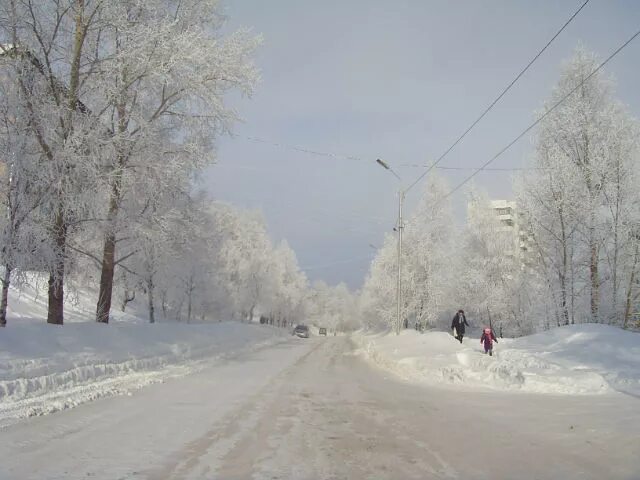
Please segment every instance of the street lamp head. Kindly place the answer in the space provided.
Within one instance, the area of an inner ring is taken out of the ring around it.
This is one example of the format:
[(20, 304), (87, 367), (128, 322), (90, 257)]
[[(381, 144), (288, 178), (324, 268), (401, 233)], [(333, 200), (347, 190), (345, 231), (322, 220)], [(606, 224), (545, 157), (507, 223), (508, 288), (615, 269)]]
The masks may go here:
[(381, 166), (387, 170), (389, 170), (398, 180), (402, 181), (402, 180), (399, 176), (387, 163), (380, 159), (377, 159), (376, 162), (377, 163)]
[(385, 162), (380, 159), (377, 159), (376, 162), (384, 168), (388, 170), (390, 170), (390, 168)]

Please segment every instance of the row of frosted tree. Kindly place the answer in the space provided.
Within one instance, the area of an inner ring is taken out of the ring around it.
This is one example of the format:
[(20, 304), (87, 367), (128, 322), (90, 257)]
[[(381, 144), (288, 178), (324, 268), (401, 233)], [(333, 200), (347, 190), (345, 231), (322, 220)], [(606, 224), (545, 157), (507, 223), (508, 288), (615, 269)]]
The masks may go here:
[[(563, 67), (560, 78), (536, 118), (543, 116), (534, 139), (534, 151), (530, 168), (514, 179), (518, 221), (528, 251), (514, 251), (514, 237), (505, 233), (505, 228), (492, 208), (487, 194), (472, 187), (466, 191), (468, 218), (465, 227), (455, 227), (449, 201), (443, 199), (450, 189), (442, 178), (431, 177), (427, 183), (420, 205), (406, 224), (403, 257), (402, 319), (411, 325), (425, 326), (448, 325), (454, 312), (462, 307), (475, 324), (491, 324), (505, 334), (525, 334), (556, 326), (594, 321), (628, 328), (636, 324), (640, 293), (640, 191), (637, 187), (640, 173), (639, 123), (615, 97), (613, 81), (603, 70), (584, 81), (600, 65), (596, 56), (579, 48)], [(389, 328), (396, 320), (395, 276), (397, 271), (395, 236), (389, 235), (373, 262), (360, 297), (361, 316), (368, 328)], [(549, 112), (553, 106), (575, 89), (558, 107)]]
[(199, 173), (215, 162), (215, 140), (230, 129), (237, 116), (223, 101), (230, 92), (250, 94), (258, 76), (251, 57), (260, 39), (243, 30), (223, 33), (224, 18), (218, 0), (5, 0), (0, 11), (0, 171), (2, 295), (0, 325), (5, 325), (10, 286), (40, 276), (46, 279), (49, 324), (63, 324), (65, 299), (75, 285), (96, 292), (96, 321), (108, 323), (113, 309), (142, 304), (152, 322), (159, 318), (191, 320), (234, 317), (242, 320), (263, 313), (273, 324), (298, 317), (307, 294), (307, 282), (287, 244), (272, 245), (260, 215), (209, 201), (195, 190)]

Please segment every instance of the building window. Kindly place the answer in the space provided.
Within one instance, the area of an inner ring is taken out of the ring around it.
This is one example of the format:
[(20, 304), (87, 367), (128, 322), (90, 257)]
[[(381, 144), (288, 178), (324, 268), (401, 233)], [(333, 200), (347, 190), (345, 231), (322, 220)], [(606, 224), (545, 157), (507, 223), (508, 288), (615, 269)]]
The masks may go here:
[(511, 215), (512, 211), (511, 208), (507, 207), (508, 208), (497, 208), (496, 210), (498, 215)]
[(501, 222), (502, 224), (510, 226), (513, 226), (514, 224), (513, 220), (509, 219), (502, 219)]

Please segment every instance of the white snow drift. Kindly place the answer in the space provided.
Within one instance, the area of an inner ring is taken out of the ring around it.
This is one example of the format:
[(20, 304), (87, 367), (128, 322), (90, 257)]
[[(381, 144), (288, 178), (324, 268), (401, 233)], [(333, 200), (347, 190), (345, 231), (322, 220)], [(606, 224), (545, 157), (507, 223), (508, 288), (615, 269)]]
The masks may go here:
[(212, 360), (232, 357), (288, 339), (287, 331), (267, 326), (229, 323), (192, 325), (178, 324), (140, 324), (116, 323), (108, 325), (93, 323), (78, 323), (57, 327), (44, 324), (13, 324), (0, 332), (0, 425), (11, 423), (17, 418), (43, 414), (67, 408), (103, 396), (127, 392), (148, 384), (161, 381), (169, 377), (193, 372)]
[(353, 337), (361, 347), (360, 351), (373, 363), (406, 379), (434, 385), (492, 389), (557, 394), (598, 394), (617, 390), (634, 395), (640, 395), (640, 334), (604, 325), (587, 324), (564, 327), (518, 339), (499, 339), (493, 358), (485, 355), (476, 336), (465, 338), (462, 345), (445, 332), (428, 332), (423, 334), (413, 331), (404, 331), (399, 337), (393, 334), (379, 335), (358, 334)]

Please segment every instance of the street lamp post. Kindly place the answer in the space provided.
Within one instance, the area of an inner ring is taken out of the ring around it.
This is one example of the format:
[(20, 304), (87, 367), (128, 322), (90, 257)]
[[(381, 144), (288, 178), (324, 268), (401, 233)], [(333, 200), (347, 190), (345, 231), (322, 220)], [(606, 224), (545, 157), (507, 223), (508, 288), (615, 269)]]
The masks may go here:
[[(397, 246), (397, 290), (396, 294), (397, 306), (397, 313), (395, 330), (397, 335), (400, 333), (402, 323), (401, 318), (401, 311), (402, 295), (401, 290), (402, 284), (401, 282), (402, 266), (401, 260), (402, 256), (402, 235), (404, 226), (403, 223), (403, 205), (406, 191), (401, 188), (398, 193), (398, 212), (397, 231), (398, 235)], [(379, 158), (375, 161), (384, 168), (389, 171), (401, 181), (403, 180), (390, 168), (391, 167)]]
[(398, 257), (397, 261), (398, 265), (397, 282), (397, 318), (396, 333), (398, 336), (401, 328), (401, 305), (402, 295), (401, 272), (402, 244), (403, 228), (404, 228), (402, 215), (405, 192), (401, 189), (398, 193), (399, 200), (398, 213), (398, 251), (397, 255)]

